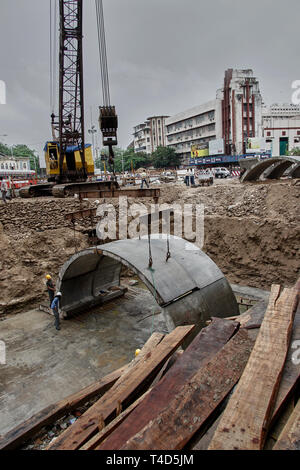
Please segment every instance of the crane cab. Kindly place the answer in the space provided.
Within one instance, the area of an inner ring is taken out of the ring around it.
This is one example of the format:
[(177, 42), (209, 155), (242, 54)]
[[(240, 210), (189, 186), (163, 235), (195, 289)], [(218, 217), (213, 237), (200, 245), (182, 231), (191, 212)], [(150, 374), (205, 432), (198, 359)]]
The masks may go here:
[[(58, 142), (53, 141), (51, 142), (47, 142), (44, 149), (45, 153), (45, 157), (47, 176), (51, 178), (51, 179), (60, 176), (59, 163), (59, 146)], [(66, 175), (74, 176), (74, 174), (82, 174), (82, 162), (80, 154), (79, 147), (73, 146), (68, 146), (63, 162), (63, 173)], [(92, 153), (92, 148), (90, 144), (85, 144), (85, 152), (86, 172), (88, 176), (94, 175), (94, 163)]]

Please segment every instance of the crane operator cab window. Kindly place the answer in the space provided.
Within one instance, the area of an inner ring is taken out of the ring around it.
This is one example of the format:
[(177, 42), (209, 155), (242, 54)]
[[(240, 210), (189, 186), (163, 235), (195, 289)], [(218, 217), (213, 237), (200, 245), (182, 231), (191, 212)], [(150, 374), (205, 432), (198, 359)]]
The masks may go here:
[(53, 170), (57, 169), (58, 167), (58, 158), (57, 147), (56, 147), (52, 146), (54, 147), (49, 147), (49, 157), (50, 169)]

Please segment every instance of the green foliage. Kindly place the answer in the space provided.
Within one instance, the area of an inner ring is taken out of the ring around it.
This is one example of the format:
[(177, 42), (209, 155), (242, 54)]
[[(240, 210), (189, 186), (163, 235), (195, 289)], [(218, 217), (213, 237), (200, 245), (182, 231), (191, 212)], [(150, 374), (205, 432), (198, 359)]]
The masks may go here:
[[(124, 167), (124, 171), (131, 171), (131, 164), (134, 169), (151, 165), (151, 160), (147, 154), (142, 152), (134, 153), (134, 149), (124, 150), (119, 148), (114, 149), (115, 155), (115, 171), (121, 173)], [(101, 152), (101, 159), (99, 158), (95, 159), (95, 164), (96, 168), (103, 170), (104, 169), (103, 160), (107, 161), (108, 157), (108, 150), (104, 148)], [(105, 167), (109, 170), (107, 163)]]
[(0, 143), (0, 152), (4, 154), (4, 155), (18, 157), (29, 157), (30, 159), (30, 169), (36, 171), (38, 175), (40, 173), (40, 169), (39, 156), (35, 154), (35, 150), (31, 150), (30, 148), (23, 144), (19, 144), (12, 147), (12, 148), (2, 143)]
[[(181, 165), (181, 160), (174, 148), (158, 147), (156, 151), (150, 155), (143, 152), (135, 153), (133, 148), (125, 150), (118, 148), (114, 148), (115, 156), (115, 171), (119, 173), (123, 171), (131, 171), (133, 166), (134, 170), (141, 168), (146, 168), (154, 165), (157, 168), (162, 168), (177, 167)], [(104, 170), (103, 160), (108, 161), (108, 149), (101, 149), (101, 159), (99, 156), (95, 161), (95, 167), (99, 169)], [(105, 168), (109, 170), (107, 163)]]
[(152, 154), (152, 161), (155, 168), (162, 168), (177, 167), (180, 165), (181, 161), (180, 157), (179, 157), (174, 148), (170, 147), (158, 147), (156, 151)]
[(296, 147), (291, 150), (287, 152), (287, 155), (290, 156), (300, 156), (300, 148), (298, 147)]

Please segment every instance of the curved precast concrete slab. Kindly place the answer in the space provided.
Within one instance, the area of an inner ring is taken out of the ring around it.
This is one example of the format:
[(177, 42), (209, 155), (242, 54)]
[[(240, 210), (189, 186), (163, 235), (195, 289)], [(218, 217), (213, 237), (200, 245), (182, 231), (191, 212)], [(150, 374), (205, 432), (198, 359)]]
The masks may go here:
[(238, 314), (238, 306), (230, 285), (217, 265), (203, 252), (194, 245), (178, 237), (170, 236), (170, 248), (171, 256), (166, 262), (167, 244), (166, 239), (162, 236), (152, 235), (150, 245), (153, 264), (149, 270), (149, 249), (148, 238), (120, 240), (93, 248), (87, 249), (72, 256), (63, 266), (59, 275), (58, 287), (62, 294), (62, 310), (68, 315), (90, 308), (103, 302), (103, 294), (111, 289), (120, 287), (120, 279), (122, 264), (133, 270), (149, 289), (164, 312), (169, 331), (179, 325), (195, 323), (201, 328), (205, 325), (206, 320), (212, 317), (224, 317)]
[(270, 167), (274, 164), (276, 163), (280, 163), (280, 158), (271, 158), (259, 162), (257, 163), (245, 172), (241, 179), (242, 182), (250, 181), (254, 181), (260, 178), (261, 175)]
[(300, 178), (300, 163), (298, 163), (294, 165), (293, 166), (290, 170), (288, 174), (289, 177), (296, 178)]
[[(276, 174), (277, 164), (284, 164), (288, 166), (284, 167), (283, 173), (290, 166), (295, 163), (300, 163), (300, 157), (296, 156), (284, 156), (278, 157), (270, 158), (258, 162), (251, 166), (244, 174), (241, 179), (242, 182), (253, 181), (258, 180), (267, 169), (273, 165), (274, 165), (274, 174)], [(271, 175), (273, 168), (270, 172)], [(270, 178), (269, 174), (267, 178)], [(274, 178), (278, 178), (275, 175)], [(278, 171), (279, 174), (279, 168)]]
[(294, 163), (289, 160), (285, 160), (278, 163), (269, 171), (265, 175), (266, 178), (269, 179), (279, 179), (285, 172), (290, 167), (291, 167)]

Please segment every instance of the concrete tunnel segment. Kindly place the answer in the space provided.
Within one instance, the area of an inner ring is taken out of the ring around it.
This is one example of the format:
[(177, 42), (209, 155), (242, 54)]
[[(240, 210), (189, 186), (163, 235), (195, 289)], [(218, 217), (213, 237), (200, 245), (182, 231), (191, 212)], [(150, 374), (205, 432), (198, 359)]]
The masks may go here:
[(151, 250), (153, 262), (152, 271), (148, 268), (149, 258), (149, 251), (148, 238), (119, 240), (96, 247), (87, 249), (72, 256), (61, 268), (57, 287), (62, 293), (62, 303), (61, 307), (66, 317), (87, 310), (103, 303), (103, 292), (121, 285), (121, 266), (129, 267), (141, 280), (153, 295), (163, 312), (169, 332), (173, 330), (176, 326), (196, 323), (198, 332), (205, 325), (207, 320), (212, 317), (226, 317), (239, 314), (238, 306), (232, 290), (224, 275), (214, 262), (202, 251), (194, 245), (178, 237), (170, 236), (170, 248), (171, 256), (166, 262), (167, 244), (163, 236), (151, 235)]
[[(241, 179), (242, 182), (257, 181), (266, 171), (266, 179), (276, 179), (280, 178), (287, 169), (292, 166), (296, 164), (300, 164), (300, 157), (296, 156), (282, 156), (280, 157), (276, 157), (265, 159), (261, 161), (257, 161), (252, 164), (243, 175)], [(289, 175), (295, 178), (298, 173), (296, 170)]]

